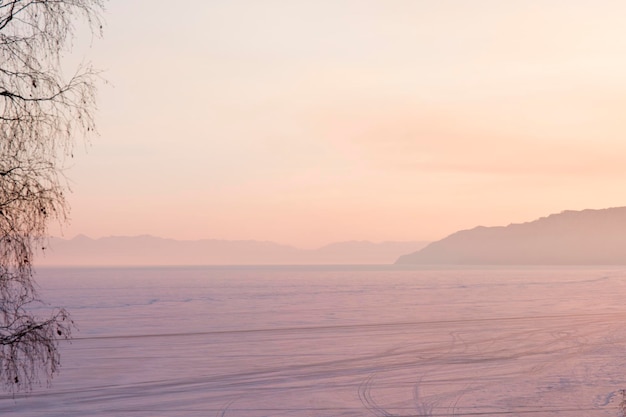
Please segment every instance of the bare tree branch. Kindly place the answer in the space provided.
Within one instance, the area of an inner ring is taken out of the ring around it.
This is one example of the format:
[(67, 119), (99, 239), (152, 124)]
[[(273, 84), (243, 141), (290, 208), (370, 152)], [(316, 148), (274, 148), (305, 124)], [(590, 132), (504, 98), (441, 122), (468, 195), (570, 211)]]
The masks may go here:
[(60, 59), (74, 33), (74, 22), (84, 20), (97, 35), (101, 32), (100, 13), (103, 8), (103, 0), (0, 0), (0, 382), (10, 391), (27, 390), (42, 380), (49, 381), (59, 368), (58, 342), (71, 336), (73, 324), (66, 310), (58, 309), (43, 317), (36, 316), (34, 306), (42, 306), (34, 287), (33, 250), (44, 242), (50, 221), (66, 221), (68, 207), (66, 199), (67, 186), (62, 175), (61, 164), (64, 157), (70, 155), (75, 137), (85, 135), (95, 130), (93, 115), (95, 108), (95, 72), (89, 67), (81, 69), (67, 81), (62, 75)]

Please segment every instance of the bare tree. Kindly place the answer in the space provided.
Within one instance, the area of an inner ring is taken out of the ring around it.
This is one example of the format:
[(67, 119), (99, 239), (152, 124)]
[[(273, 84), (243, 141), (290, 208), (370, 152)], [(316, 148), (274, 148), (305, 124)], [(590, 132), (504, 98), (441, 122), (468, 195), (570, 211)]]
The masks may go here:
[(95, 73), (89, 68), (79, 68), (75, 76), (64, 78), (61, 63), (62, 55), (67, 49), (74, 35), (76, 22), (86, 23), (95, 35), (99, 35), (102, 28), (99, 18), (104, 0), (0, 0), (0, 381), (6, 389), (12, 392), (31, 389), (34, 383), (49, 382), (59, 367), (58, 341), (70, 336), (73, 324), (65, 309), (48, 310), (42, 318), (36, 311), (46, 311), (36, 292), (32, 262), (34, 250), (44, 243), (50, 221), (65, 221), (68, 207), (65, 196), (67, 185), (62, 175), (63, 162), (71, 154), (74, 137), (83, 137), (94, 130), (95, 90)]

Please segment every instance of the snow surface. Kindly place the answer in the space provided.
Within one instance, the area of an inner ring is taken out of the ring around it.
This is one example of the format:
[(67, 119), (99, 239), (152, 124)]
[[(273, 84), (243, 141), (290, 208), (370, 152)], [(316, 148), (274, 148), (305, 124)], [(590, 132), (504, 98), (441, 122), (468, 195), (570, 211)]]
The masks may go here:
[(626, 389), (626, 268), (596, 268), (438, 269), (283, 267), (162, 268), (42, 269), (38, 275), (43, 299), (69, 308), (79, 328), (73, 341), (62, 345), (63, 369), (50, 388), (38, 387), (31, 395), (0, 396), (1, 416), (168, 416), (329, 416), (620, 416), (621, 389)]

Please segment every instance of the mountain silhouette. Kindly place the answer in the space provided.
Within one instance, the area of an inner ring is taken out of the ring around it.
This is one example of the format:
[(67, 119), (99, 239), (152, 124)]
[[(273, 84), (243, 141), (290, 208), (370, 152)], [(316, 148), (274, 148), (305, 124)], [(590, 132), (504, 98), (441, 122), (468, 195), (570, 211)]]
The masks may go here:
[(395, 264), (465, 264), (552, 265), (598, 265), (626, 264), (626, 207), (618, 207), (597, 210), (565, 211), (529, 222), (499, 227), (478, 227), (457, 232), (441, 240), (431, 243), (421, 250), (399, 257)]
[(178, 240), (161, 238), (147, 235), (139, 236), (116, 236), (93, 239), (83, 235), (79, 235), (72, 239), (52, 238), (43, 253), (37, 253), (36, 264), (44, 266), (107, 266), (210, 265), (228, 265), (347, 264), (391, 264), (401, 254), (417, 250), (425, 246), (429, 242), (386, 242), (376, 243), (364, 241), (341, 242), (332, 244), (316, 249), (307, 250), (265, 241), (243, 240), (217, 240), (213, 239), (193, 240)]

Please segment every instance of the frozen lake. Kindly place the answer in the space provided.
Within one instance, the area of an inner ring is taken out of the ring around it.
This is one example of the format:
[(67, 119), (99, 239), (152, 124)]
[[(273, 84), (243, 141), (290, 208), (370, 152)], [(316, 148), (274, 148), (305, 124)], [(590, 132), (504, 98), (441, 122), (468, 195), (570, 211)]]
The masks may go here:
[(0, 397), (0, 413), (4, 416), (129, 416), (133, 417), (178, 416), (329, 416), (621, 416), (619, 407), (626, 384), (626, 268), (516, 268), (428, 269), (291, 267), (39, 269), (38, 276), (42, 297), (51, 303), (68, 307), (79, 328), (72, 343), (62, 345), (62, 369), (51, 388), (37, 388), (30, 396)]

